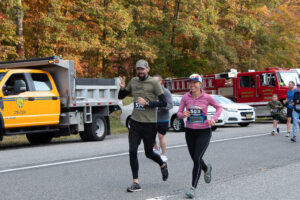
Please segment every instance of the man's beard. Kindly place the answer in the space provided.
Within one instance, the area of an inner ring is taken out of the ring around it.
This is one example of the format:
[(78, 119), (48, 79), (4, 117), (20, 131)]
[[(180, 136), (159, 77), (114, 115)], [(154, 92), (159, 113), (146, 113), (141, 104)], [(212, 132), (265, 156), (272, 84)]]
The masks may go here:
[(141, 77), (139, 73), (138, 75), (140, 81), (145, 81), (143, 80), (147, 79), (148, 75), (141, 73), (141, 74), (145, 75)]

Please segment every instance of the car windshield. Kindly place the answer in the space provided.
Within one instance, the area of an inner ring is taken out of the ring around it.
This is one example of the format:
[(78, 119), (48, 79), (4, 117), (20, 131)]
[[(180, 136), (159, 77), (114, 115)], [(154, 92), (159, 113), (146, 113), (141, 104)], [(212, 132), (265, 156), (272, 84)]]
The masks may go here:
[(216, 101), (220, 104), (230, 104), (234, 103), (234, 102), (227, 98), (222, 96), (213, 96)]
[(173, 106), (179, 106), (180, 104), (180, 103), (182, 96), (172, 96), (173, 104)]
[(6, 73), (7, 72), (0, 72), (0, 82), (2, 80)]
[(300, 83), (298, 75), (298, 74), (299, 73), (290, 71), (288, 72), (277, 72), (277, 74), (279, 81), (280, 86), (288, 86), (289, 82), (290, 81), (294, 81), (295, 84)]

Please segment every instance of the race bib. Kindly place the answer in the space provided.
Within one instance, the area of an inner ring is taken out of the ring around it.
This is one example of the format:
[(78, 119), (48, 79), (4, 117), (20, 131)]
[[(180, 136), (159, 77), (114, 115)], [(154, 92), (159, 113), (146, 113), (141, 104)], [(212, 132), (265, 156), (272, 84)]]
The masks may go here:
[(134, 109), (139, 110), (145, 110), (145, 106), (144, 106), (140, 104), (136, 101), (134, 103)]
[(206, 117), (204, 113), (203, 112), (202, 108), (194, 106), (194, 107), (189, 108), (190, 116), (188, 119), (190, 124), (200, 123), (204, 123), (206, 119)]
[(296, 104), (295, 107), (296, 110), (300, 111), (300, 104)]
[(273, 109), (273, 112), (276, 112), (274, 113), (278, 112), (278, 109)]

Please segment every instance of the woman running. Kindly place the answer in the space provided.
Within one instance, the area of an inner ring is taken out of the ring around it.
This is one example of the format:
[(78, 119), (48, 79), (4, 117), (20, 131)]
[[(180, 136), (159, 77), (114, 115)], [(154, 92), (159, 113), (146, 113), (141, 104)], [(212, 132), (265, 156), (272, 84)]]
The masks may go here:
[[(195, 194), (195, 190), (197, 186), (199, 178), (201, 174), (201, 168), (204, 172), (204, 179), (206, 183), (211, 183), (211, 176), (212, 166), (209, 164), (205, 164), (202, 158), (209, 144), (212, 135), (211, 130), (211, 126), (215, 125), (215, 122), (222, 111), (222, 106), (215, 101), (214, 98), (207, 94), (202, 89), (202, 77), (198, 74), (192, 74), (189, 78), (189, 84), (190, 92), (186, 93), (182, 98), (180, 104), (179, 109), (177, 113), (178, 118), (187, 118), (186, 124), (186, 128), (185, 133), (186, 141), (190, 155), (193, 161), (194, 165), (192, 173), (192, 187), (184, 194), (190, 198), (194, 198)], [(216, 109), (216, 112), (213, 117), (209, 120), (207, 120), (207, 110), (210, 105)]]

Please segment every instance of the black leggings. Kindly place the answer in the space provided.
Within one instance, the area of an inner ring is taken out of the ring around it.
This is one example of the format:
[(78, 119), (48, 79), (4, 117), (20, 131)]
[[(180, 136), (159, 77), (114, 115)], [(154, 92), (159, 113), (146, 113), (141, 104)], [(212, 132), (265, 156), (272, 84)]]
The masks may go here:
[(138, 173), (139, 167), (137, 155), (138, 148), (141, 142), (141, 140), (143, 140), (145, 153), (146, 157), (153, 160), (161, 166), (164, 164), (162, 163), (164, 163), (159, 155), (153, 152), (153, 148), (157, 132), (157, 124), (155, 123), (142, 123), (132, 120), (130, 120), (129, 141), (129, 153), (131, 170), (132, 170), (133, 179), (137, 179), (138, 177)]
[(211, 137), (211, 129), (192, 129), (186, 128), (185, 137), (186, 137), (186, 141), (190, 155), (193, 161), (194, 165), (192, 175), (192, 185), (195, 189), (196, 188), (201, 174), (201, 168), (205, 173), (207, 170), (207, 166), (203, 160), (202, 158), (209, 144)]

